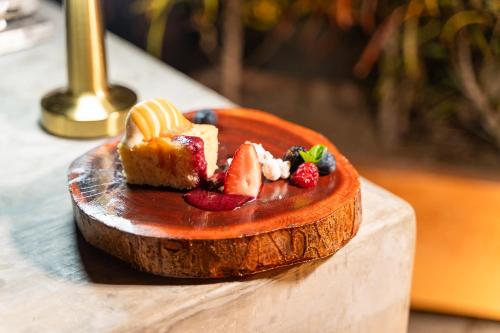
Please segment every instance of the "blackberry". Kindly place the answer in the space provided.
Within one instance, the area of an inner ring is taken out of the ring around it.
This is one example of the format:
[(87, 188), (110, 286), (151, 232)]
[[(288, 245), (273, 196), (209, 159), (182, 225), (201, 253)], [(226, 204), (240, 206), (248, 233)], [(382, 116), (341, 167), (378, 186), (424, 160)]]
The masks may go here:
[(293, 173), (304, 161), (302, 157), (299, 152), (302, 151), (302, 152), (306, 152), (307, 151), (305, 147), (301, 146), (292, 146), (287, 150), (283, 156), (283, 161), (290, 161), (290, 172)]

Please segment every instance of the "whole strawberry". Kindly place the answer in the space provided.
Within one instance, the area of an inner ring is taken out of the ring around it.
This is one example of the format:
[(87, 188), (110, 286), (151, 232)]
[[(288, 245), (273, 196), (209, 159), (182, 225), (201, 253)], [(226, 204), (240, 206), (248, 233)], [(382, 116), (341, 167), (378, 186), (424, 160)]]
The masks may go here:
[(303, 188), (308, 188), (316, 186), (319, 178), (319, 174), (317, 166), (311, 162), (307, 162), (300, 165), (296, 171), (291, 177), (291, 182), (296, 185)]

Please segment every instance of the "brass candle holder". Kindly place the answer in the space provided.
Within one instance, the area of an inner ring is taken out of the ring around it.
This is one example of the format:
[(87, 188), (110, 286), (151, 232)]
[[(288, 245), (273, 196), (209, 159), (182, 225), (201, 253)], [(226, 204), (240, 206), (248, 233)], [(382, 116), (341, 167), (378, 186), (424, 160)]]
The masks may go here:
[(56, 135), (75, 138), (87, 138), (116, 135), (120, 133), (123, 129), (127, 112), (137, 102), (137, 96), (133, 91), (125, 87), (117, 85), (108, 85), (104, 41), (104, 33), (100, 0), (65, 0), (68, 88), (64, 88), (51, 92), (42, 98), (41, 104), (42, 112), (41, 123), (47, 131)]

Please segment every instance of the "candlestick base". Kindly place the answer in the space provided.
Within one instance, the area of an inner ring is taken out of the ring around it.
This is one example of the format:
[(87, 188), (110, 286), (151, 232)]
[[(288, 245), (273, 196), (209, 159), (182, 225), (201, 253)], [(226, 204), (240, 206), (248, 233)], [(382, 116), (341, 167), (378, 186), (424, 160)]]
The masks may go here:
[(41, 103), (42, 113), (41, 122), (43, 127), (49, 132), (59, 136), (75, 138), (89, 138), (118, 135), (123, 129), (125, 124), (125, 118), (128, 111), (137, 102), (137, 96), (133, 91), (125, 87), (116, 85), (110, 85), (106, 92), (90, 93), (85, 93), (81, 95), (75, 96), (65, 89), (60, 89), (52, 92), (43, 97)]

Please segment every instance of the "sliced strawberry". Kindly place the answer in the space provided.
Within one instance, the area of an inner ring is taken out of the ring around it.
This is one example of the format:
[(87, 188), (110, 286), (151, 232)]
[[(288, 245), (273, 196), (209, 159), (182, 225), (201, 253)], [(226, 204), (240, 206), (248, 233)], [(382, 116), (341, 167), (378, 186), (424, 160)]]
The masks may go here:
[(259, 193), (262, 183), (262, 175), (261, 168), (256, 151), (252, 144), (246, 143), (240, 146), (236, 152), (226, 174), (224, 185), (224, 193), (227, 194), (243, 195), (257, 197)]

